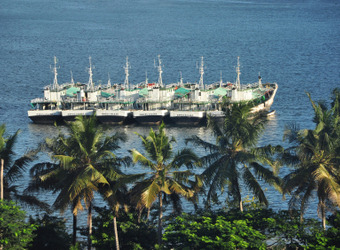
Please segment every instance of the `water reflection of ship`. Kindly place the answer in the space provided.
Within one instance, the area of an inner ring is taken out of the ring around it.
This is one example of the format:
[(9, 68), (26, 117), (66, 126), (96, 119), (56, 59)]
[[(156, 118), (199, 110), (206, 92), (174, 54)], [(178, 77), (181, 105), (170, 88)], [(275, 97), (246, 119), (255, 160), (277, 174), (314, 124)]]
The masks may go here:
[(204, 64), (202, 56), (199, 70), (200, 78), (198, 83), (183, 83), (182, 76), (179, 82), (164, 85), (162, 79), (162, 62), (159, 55), (157, 69), (159, 74), (157, 83), (149, 83), (147, 76), (144, 82), (133, 86), (129, 82), (129, 73), (130, 65), (127, 57), (125, 68), (125, 80), (123, 84), (112, 84), (109, 76), (107, 85), (94, 85), (91, 58), (89, 58), (89, 80), (87, 84), (75, 83), (71, 75), (71, 82), (59, 85), (57, 78), (57, 61), (55, 57), (53, 66), (54, 79), (53, 84), (44, 87), (44, 98), (36, 98), (31, 101), (32, 109), (28, 111), (29, 118), (35, 123), (50, 123), (74, 120), (77, 115), (88, 116), (95, 114), (101, 123), (116, 124), (125, 124), (135, 122), (141, 124), (158, 124), (162, 121), (181, 125), (186, 124), (195, 125), (204, 124), (208, 116), (223, 118), (222, 104), (224, 99), (232, 104), (240, 102), (249, 102), (253, 104), (252, 112), (262, 112), (268, 115), (273, 115), (269, 112), (278, 88), (278, 84), (263, 84), (260, 76), (257, 82), (250, 84), (240, 84), (240, 67), (239, 58), (236, 69), (237, 77), (235, 83), (223, 82), (221, 76), (220, 82), (204, 85)]

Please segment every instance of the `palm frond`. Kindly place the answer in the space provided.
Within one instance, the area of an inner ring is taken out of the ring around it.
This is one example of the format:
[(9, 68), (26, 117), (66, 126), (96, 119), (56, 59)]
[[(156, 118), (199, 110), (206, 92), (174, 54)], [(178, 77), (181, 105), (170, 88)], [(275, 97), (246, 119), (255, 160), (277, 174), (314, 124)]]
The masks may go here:
[(138, 162), (142, 164), (142, 165), (150, 168), (156, 170), (156, 168), (154, 164), (145, 156), (135, 149), (133, 149), (130, 151), (132, 154), (132, 158), (134, 163)]
[(161, 187), (158, 185), (157, 180), (158, 179), (156, 179), (152, 181), (149, 186), (146, 187), (143, 191), (141, 195), (141, 198), (144, 205), (148, 208), (150, 208), (152, 204), (157, 198), (161, 190)]
[[(282, 186), (281, 179), (277, 176), (270, 170), (264, 167), (256, 162), (251, 162), (253, 163), (250, 163), (249, 167), (254, 170), (254, 172), (257, 178), (259, 178), (269, 184), (272, 185), (277, 186), (275, 187), (279, 188)], [(278, 190), (281, 191), (283, 190)]]
[(15, 194), (15, 199), (19, 201), (22, 205), (29, 205), (27, 206), (38, 208), (43, 210), (49, 213), (51, 212), (50, 206), (46, 203), (39, 200), (34, 196), (30, 195), (21, 195), (17, 194), (16, 196)]
[(193, 174), (190, 170), (186, 170), (182, 171), (174, 171), (171, 173), (173, 177), (173, 179), (178, 181), (181, 182), (187, 183), (190, 177), (194, 175)]
[(172, 179), (170, 180), (169, 181), (169, 185), (172, 192), (170, 193), (175, 193), (180, 194), (187, 199), (192, 198), (194, 194), (194, 191), (189, 187), (173, 179)]
[(220, 127), (217, 120), (210, 116), (208, 116), (208, 120), (207, 127), (210, 128), (215, 137), (218, 137), (223, 136), (223, 132)]
[(243, 180), (247, 187), (247, 188), (251, 190), (255, 196), (255, 197), (259, 199), (260, 203), (262, 203), (268, 206), (268, 201), (261, 187), (261, 186), (251, 172), (248, 167), (245, 166), (243, 169)]
[(28, 151), (26, 154), (19, 158), (15, 160), (14, 164), (9, 168), (7, 168), (6, 178), (11, 182), (15, 181), (16, 179), (21, 177), (24, 171), (26, 170), (27, 164), (31, 162), (35, 159), (36, 151)]
[(201, 164), (200, 158), (190, 149), (186, 148), (183, 149), (175, 154), (171, 162), (168, 166), (171, 168), (178, 168), (184, 165), (188, 168), (192, 169), (196, 166), (200, 166)]
[(204, 148), (205, 150), (209, 150), (210, 152), (214, 152), (219, 151), (219, 147), (214, 144), (207, 142), (203, 140), (199, 137), (195, 135), (189, 138), (185, 139), (185, 143), (188, 144), (188, 143), (192, 144), (195, 148), (195, 146)]
[(289, 143), (298, 143), (299, 141), (299, 134), (300, 128), (297, 123), (291, 123), (287, 125), (285, 125), (285, 126), (283, 138), (284, 142), (286, 140), (288, 140)]

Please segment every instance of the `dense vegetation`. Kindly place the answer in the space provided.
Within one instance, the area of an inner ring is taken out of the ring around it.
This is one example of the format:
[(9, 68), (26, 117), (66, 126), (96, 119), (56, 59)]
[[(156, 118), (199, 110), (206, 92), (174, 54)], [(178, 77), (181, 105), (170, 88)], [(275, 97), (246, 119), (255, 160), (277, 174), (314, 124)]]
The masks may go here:
[[(176, 139), (168, 137), (163, 123), (157, 130), (150, 129), (149, 135), (138, 135), (142, 141), (143, 151), (132, 149), (123, 157), (119, 157), (114, 153), (125, 140), (123, 135), (115, 134), (108, 137), (97, 124), (94, 116), (89, 118), (77, 117), (75, 122), (67, 124), (68, 132), (64, 133), (56, 127), (58, 133), (56, 137), (47, 139), (37, 148), (16, 159), (13, 149), (20, 131), (7, 136), (5, 124), (0, 126), (0, 157), (2, 164), (0, 216), (0, 248), (5, 249), (176, 249), (225, 249), (308, 248), (313, 249), (340, 248), (340, 89), (335, 89), (329, 106), (324, 102), (316, 102), (309, 96), (314, 112), (315, 129), (300, 129), (294, 124), (288, 124), (283, 138), (291, 143), (287, 149), (277, 145), (266, 145), (259, 147), (258, 140), (265, 128), (265, 118), (250, 112), (250, 107), (244, 103), (233, 105), (231, 109), (225, 109), (225, 122), (219, 123), (210, 118), (208, 125), (215, 139), (214, 143), (207, 142), (196, 136), (186, 139), (187, 145), (206, 149), (207, 155), (198, 156), (189, 148), (175, 150)], [(268, 208), (269, 204), (262, 184), (271, 185), (288, 198), (289, 211), (274, 211)], [(51, 211), (63, 211), (71, 209), (73, 216), (72, 236), (63, 219), (50, 215)], [(16, 183), (34, 159), (39, 162), (30, 168), (30, 180), (24, 192), (19, 192)], [(303, 218), (306, 208), (315, 196), (318, 201), (317, 211), (321, 220)], [(25, 213), (16, 203), (26, 207), (31, 206), (46, 212), (25, 221)], [(38, 200), (35, 195), (40, 192), (47, 192), (55, 197), (55, 202), (48, 205)], [(146, 172), (133, 175), (126, 174), (123, 168), (134, 164), (141, 165)], [(87, 209), (87, 228), (77, 226), (78, 212)], [(183, 213), (181, 204), (184, 198), (192, 203), (195, 213)], [(37, 152), (46, 152), (51, 157), (49, 162), (40, 162)], [(107, 207), (93, 207), (93, 199), (103, 199)], [(289, 167), (291, 171), (283, 177), (279, 171), (282, 166)], [(253, 198), (242, 197), (244, 188), (252, 194)], [(87, 237), (87, 241), (76, 239), (79, 233)]]

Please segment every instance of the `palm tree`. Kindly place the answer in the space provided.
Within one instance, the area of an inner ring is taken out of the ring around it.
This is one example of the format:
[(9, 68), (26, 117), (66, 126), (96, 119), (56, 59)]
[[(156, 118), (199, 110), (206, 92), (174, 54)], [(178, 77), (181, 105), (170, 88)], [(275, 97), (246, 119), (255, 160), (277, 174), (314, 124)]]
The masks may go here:
[[(31, 170), (32, 176), (31, 189), (37, 189), (42, 188), (52, 190), (59, 193), (54, 203), (54, 207), (63, 211), (71, 204), (75, 222), (77, 214), (77, 211), (83, 209), (82, 200), (88, 210), (88, 249), (91, 249), (92, 219), (92, 201), (94, 197), (94, 192), (104, 185), (109, 185), (108, 179), (114, 179), (118, 175), (116, 166), (120, 159), (112, 152), (119, 148), (118, 141), (124, 141), (124, 136), (116, 134), (112, 136), (104, 137), (103, 131), (97, 127), (95, 116), (87, 118), (79, 116), (74, 123), (67, 124), (71, 134), (66, 138), (59, 130), (59, 137), (52, 139), (46, 139), (46, 145), (52, 152), (52, 159), (56, 162), (45, 164), (38, 164)], [(74, 244), (75, 238), (76, 222), (74, 225)]]
[(19, 193), (18, 189), (18, 185), (16, 183), (22, 176), (26, 169), (28, 164), (32, 162), (35, 158), (37, 151), (35, 150), (31, 150), (25, 153), (24, 155), (17, 159), (14, 159), (15, 155), (13, 149), (17, 141), (20, 130), (18, 130), (12, 135), (5, 137), (6, 127), (3, 123), (0, 127), (0, 158), (3, 163), (3, 181), (2, 179), (3, 187), (2, 186), (3, 191), (4, 199), (9, 200), (15, 200), (19, 202), (24, 205), (27, 205), (43, 209), (44, 210), (49, 211), (49, 207), (46, 203), (39, 201), (36, 197), (23, 193)]
[(258, 180), (261, 179), (279, 188), (280, 180), (273, 172), (260, 164), (266, 164), (274, 166), (274, 162), (271, 156), (275, 151), (281, 150), (282, 148), (269, 146), (257, 147), (257, 142), (264, 129), (264, 120), (260, 115), (252, 114), (250, 105), (246, 103), (238, 103), (236, 104), (224, 103), (225, 117), (222, 125), (209, 116), (208, 121), (208, 125), (216, 139), (215, 143), (206, 142), (197, 136), (193, 136), (185, 141), (196, 146), (202, 147), (210, 153), (201, 158), (203, 164), (207, 167), (202, 174), (205, 185), (209, 187), (207, 194), (207, 204), (209, 205), (212, 198), (217, 197), (218, 192), (223, 192), (226, 186), (228, 189), (228, 193), (238, 205), (240, 211), (243, 211), (243, 207), (241, 191), (241, 183), (243, 182), (248, 189), (259, 199), (260, 203), (267, 205), (268, 202)]
[(136, 149), (131, 150), (133, 162), (137, 163), (138, 162), (143, 166), (151, 170), (142, 175), (143, 179), (135, 184), (132, 189), (132, 193), (135, 200), (137, 200), (137, 207), (141, 208), (145, 207), (149, 209), (158, 198), (159, 211), (158, 216), (158, 243), (161, 244), (162, 232), (163, 200), (165, 195), (178, 194), (186, 198), (194, 197), (194, 191), (190, 183), (190, 179), (189, 178), (194, 176), (190, 170), (178, 170), (181, 166), (185, 165), (189, 168), (193, 168), (194, 164), (199, 164), (199, 158), (189, 149), (183, 149), (174, 154), (172, 144), (176, 140), (173, 137), (169, 139), (164, 130), (164, 122), (159, 127), (158, 133), (151, 128), (148, 136), (144, 136), (136, 133), (141, 138), (146, 155), (144, 155)]
[(340, 116), (340, 88), (335, 88), (332, 92), (332, 101), (331, 106), (334, 111), (334, 114)]
[(126, 213), (131, 205), (127, 186), (135, 181), (140, 178), (139, 174), (135, 175), (129, 174), (131, 175), (124, 174), (119, 168), (122, 163), (126, 166), (129, 166), (131, 162), (131, 157), (124, 157), (116, 161), (111, 163), (111, 168), (115, 168), (115, 175), (111, 176), (105, 174), (108, 181), (109, 185), (100, 185), (99, 190), (101, 195), (108, 204), (112, 210), (113, 214), (113, 218), (114, 230), (115, 236), (116, 250), (120, 250), (119, 241), (117, 223), (117, 219), (119, 212), (120, 208), (124, 207)]
[(127, 176), (122, 173), (121, 173), (119, 177), (114, 180), (109, 180), (109, 186), (107, 185), (103, 186), (100, 190), (101, 194), (104, 198), (112, 210), (113, 214), (113, 220), (115, 239), (116, 246), (116, 250), (119, 250), (120, 248), (117, 223), (117, 218), (120, 207), (124, 207), (125, 211), (128, 211), (129, 202), (128, 197), (128, 191), (127, 186), (126, 184), (131, 182), (131, 179)]
[(311, 129), (299, 130), (296, 126), (292, 125), (288, 126), (285, 132), (284, 139), (288, 139), (290, 143), (295, 143), (289, 150), (291, 153), (291, 157), (287, 157), (288, 160), (294, 159), (295, 170), (284, 177), (284, 186), (283, 191), (292, 195), (289, 204), (291, 209), (300, 207), (300, 220), (303, 221), (303, 215), (308, 203), (316, 190), (318, 201), (318, 211), (322, 219), (323, 228), (326, 229), (326, 210), (333, 204), (340, 206), (339, 158), (338, 155), (339, 150), (340, 122), (338, 110), (339, 99), (340, 95), (334, 98), (332, 107), (329, 110), (323, 102), (315, 103), (311, 98), (310, 94), (307, 93), (314, 110), (314, 121), (316, 125), (315, 129)]

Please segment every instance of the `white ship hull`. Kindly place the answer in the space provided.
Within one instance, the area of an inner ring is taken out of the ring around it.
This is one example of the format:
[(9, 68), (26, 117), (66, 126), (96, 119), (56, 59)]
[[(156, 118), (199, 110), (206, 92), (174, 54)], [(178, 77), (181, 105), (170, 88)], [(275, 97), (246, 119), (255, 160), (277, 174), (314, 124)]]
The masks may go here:
[(96, 109), (96, 116), (99, 122), (106, 124), (121, 124), (130, 122), (132, 118), (132, 111), (122, 110), (102, 110), (98, 109), (97, 111)]
[(62, 111), (60, 110), (29, 110), (28, 112), (28, 116), (34, 123), (41, 124), (52, 124), (56, 122), (61, 122), (62, 120)]
[[(147, 77), (143, 85), (136, 86), (130, 89), (128, 78), (129, 63), (127, 59), (125, 68), (126, 78), (123, 86), (117, 84), (112, 87), (109, 81), (107, 87), (95, 86), (92, 80), (91, 57), (89, 72), (90, 77), (88, 84), (75, 84), (72, 77), (71, 83), (59, 85), (57, 81), (57, 61), (55, 57), (54, 76), (53, 85), (46, 86), (44, 90), (44, 97), (31, 100), (31, 105), (35, 110), (28, 111), (29, 118), (36, 123), (50, 123), (62, 121), (73, 121), (76, 116), (92, 116), (95, 111), (99, 122), (104, 123), (120, 124), (132, 121), (142, 124), (158, 124), (163, 121), (178, 124), (192, 124), (197, 125), (205, 123), (207, 116), (219, 119), (224, 119), (224, 114), (221, 110), (224, 99), (232, 103), (248, 102), (254, 105), (250, 112), (256, 113), (260, 112), (265, 114), (269, 111), (272, 105), (278, 88), (278, 84), (263, 84), (260, 75), (258, 82), (240, 85), (240, 64), (238, 59), (236, 70), (237, 76), (235, 83), (223, 82), (207, 85), (203, 83), (204, 65), (202, 56), (200, 71), (201, 76), (198, 84), (187, 83), (183, 84), (182, 78), (179, 84), (173, 84), (168, 88), (162, 83), (162, 74), (161, 61), (159, 56), (158, 70), (159, 74), (159, 82), (148, 84)], [(136, 111), (128, 111), (129, 107)]]
[(133, 111), (133, 117), (136, 122), (140, 124), (159, 124), (169, 116), (169, 111), (167, 110), (150, 110), (146, 111), (142, 110), (136, 110), (138, 111)]
[(278, 85), (276, 84), (275, 83), (273, 91), (270, 96), (265, 102), (258, 105), (252, 108), (251, 111), (252, 113), (263, 112), (268, 112), (270, 109), (274, 101), (275, 96), (278, 89)]
[(74, 121), (76, 116), (89, 116), (93, 115), (94, 111), (92, 110), (63, 110), (62, 113), (62, 117), (64, 121)]
[(198, 125), (204, 122), (204, 121), (206, 117), (206, 112), (204, 111), (170, 111), (170, 121), (173, 123), (181, 125), (191, 124)]

